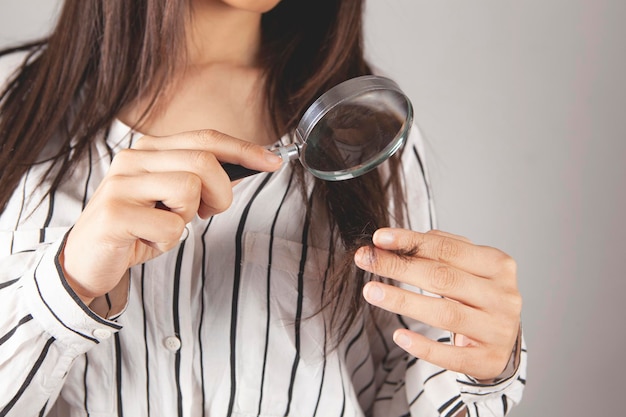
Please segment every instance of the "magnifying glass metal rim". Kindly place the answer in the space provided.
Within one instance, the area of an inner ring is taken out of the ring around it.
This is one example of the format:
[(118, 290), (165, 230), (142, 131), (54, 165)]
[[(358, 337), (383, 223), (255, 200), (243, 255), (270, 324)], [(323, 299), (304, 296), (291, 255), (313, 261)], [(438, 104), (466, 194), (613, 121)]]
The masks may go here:
[[(355, 178), (373, 169), (396, 152), (405, 142), (413, 122), (413, 108), (409, 99), (394, 81), (388, 78), (374, 75), (366, 75), (347, 80), (335, 86), (320, 96), (307, 110), (302, 117), (295, 131), (300, 162), (312, 174), (321, 179), (332, 181), (337, 181)], [(407, 113), (401, 129), (385, 148), (368, 160), (356, 166), (349, 169), (334, 171), (322, 171), (308, 165), (305, 158), (307, 142), (307, 138), (319, 121), (329, 112), (344, 102), (377, 90), (394, 91), (405, 99)]]

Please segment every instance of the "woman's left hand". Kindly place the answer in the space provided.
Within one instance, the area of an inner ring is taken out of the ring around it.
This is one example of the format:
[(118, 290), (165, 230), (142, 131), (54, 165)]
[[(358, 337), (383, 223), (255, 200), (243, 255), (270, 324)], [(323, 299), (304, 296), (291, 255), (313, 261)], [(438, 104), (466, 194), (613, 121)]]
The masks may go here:
[(397, 329), (394, 334), (394, 341), (409, 353), (443, 368), (469, 375), (480, 380), (491, 380), (502, 373), (509, 360), (519, 332), (522, 300), (517, 287), (516, 264), (512, 258), (498, 249), (475, 245), (466, 238), (435, 230), (427, 233), (422, 233), (401, 229), (384, 228), (377, 231), (373, 237), (374, 248), (361, 247), (354, 256), (357, 266), (372, 273), (411, 285), (441, 296), (442, 298), (423, 295), (402, 288), (373, 281), (364, 286), (364, 298), (371, 304), (384, 309), (455, 333), (454, 346), (433, 341), (422, 335), (406, 329)]

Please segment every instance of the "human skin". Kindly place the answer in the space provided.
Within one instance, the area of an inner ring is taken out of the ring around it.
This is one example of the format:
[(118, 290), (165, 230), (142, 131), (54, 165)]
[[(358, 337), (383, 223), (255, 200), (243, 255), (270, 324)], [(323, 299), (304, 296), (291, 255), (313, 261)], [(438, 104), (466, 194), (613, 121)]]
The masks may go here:
[[(377, 230), (373, 237), (374, 247), (362, 247), (355, 253), (355, 262), (360, 268), (396, 281), (418, 287), (442, 297), (433, 297), (416, 293), (400, 287), (372, 281), (366, 284), (363, 291), (365, 299), (371, 304), (389, 311), (406, 316), (436, 327), (449, 330), (455, 334), (455, 345), (439, 343), (407, 329), (397, 329), (393, 336), (394, 342), (411, 354), (444, 368), (466, 374), (483, 381), (489, 381), (501, 374), (509, 360), (519, 333), (522, 299), (517, 287), (516, 263), (510, 256), (495, 248), (476, 245), (467, 238), (436, 230), (424, 233), (401, 229), (386, 228)], [(398, 252), (414, 252), (413, 256), (398, 255)]]

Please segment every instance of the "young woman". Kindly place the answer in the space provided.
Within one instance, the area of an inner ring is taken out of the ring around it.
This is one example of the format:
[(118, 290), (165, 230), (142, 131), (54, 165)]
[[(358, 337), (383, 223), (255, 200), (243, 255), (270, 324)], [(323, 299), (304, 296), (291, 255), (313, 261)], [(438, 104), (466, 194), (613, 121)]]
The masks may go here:
[[(370, 416), (503, 415), (521, 399), (526, 361), (520, 331), (521, 300), (516, 285), (515, 263), (498, 249), (475, 245), (466, 238), (434, 230), (419, 130), (414, 129), (404, 149), (380, 168), (354, 180), (330, 183), (315, 179), (296, 163), (284, 163), (265, 148), (290, 142), (293, 130), (306, 108), (322, 93), (342, 81), (372, 72), (362, 54), (362, 0), (149, 0), (99, 1), (65, 0), (56, 29), (45, 40), (2, 52), (0, 63), (2, 90), (0, 101), (0, 248), (0, 416)], [(263, 172), (232, 184), (222, 168), (222, 162), (239, 164)]]

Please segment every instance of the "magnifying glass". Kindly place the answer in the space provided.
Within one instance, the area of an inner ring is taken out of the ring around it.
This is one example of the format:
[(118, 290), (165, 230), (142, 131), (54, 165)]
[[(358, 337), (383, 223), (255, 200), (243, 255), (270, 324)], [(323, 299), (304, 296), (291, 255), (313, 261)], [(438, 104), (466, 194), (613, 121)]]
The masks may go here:
[[(380, 76), (367, 75), (348, 80), (330, 89), (321, 96), (307, 109), (296, 128), (294, 143), (271, 149), (276, 154), (281, 156), (285, 161), (299, 159), (301, 163), (311, 174), (324, 180), (335, 181), (350, 179), (360, 176), (373, 169), (393, 155), (405, 142), (413, 122), (413, 111), (411, 102), (394, 81)], [(225, 163), (222, 165), (232, 181), (260, 172), (237, 165)]]

